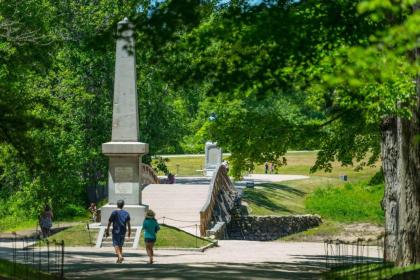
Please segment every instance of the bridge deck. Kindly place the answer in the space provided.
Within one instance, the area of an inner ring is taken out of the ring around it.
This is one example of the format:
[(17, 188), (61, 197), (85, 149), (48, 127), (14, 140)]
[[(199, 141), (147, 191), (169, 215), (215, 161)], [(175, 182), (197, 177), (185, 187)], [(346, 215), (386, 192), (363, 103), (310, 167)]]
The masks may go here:
[(195, 185), (173, 184), (149, 184), (142, 192), (142, 198), (143, 204), (145, 204), (156, 213), (156, 217), (161, 224), (164, 220), (164, 223), (175, 227), (177, 227), (194, 235), (200, 235), (199, 224), (200, 226), (200, 211), (207, 199), (209, 189), (209, 185)]

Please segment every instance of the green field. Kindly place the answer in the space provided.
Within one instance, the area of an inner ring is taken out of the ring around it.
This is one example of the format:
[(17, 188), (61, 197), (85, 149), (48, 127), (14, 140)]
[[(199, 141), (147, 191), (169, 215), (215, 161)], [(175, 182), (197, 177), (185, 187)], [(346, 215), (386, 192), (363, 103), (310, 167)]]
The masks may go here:
[(309, 212), (318, 214), (325, 218), (341, 222), (368, 222), (372, 223), (383, 224), (384, 220), (384, 213), (380, 205), (384, 192), (383, 185), (369, 186), (360, 183), (355, 185), (347, 184), (343, 187), (324, 187), (315, 189), (313, 193), (309, 194), (305, 202), (305, 207)]
[(244, 190), (243, 200), (248, 203), (250, 214), (255, 215), (279, 215), (302, 214), (308, 213), (305, 207), (305, 200), (307, 195), (312, 192), (318, 187), (323, 186), (339, 186), (343, 185), (343, 182), (339, 180), (326, 177), (312, 177), (308, 179), (289, 181), (278, 183), (262, 184), (252, 189), (248, 188)]
[[(315, 164), (317, 152), (315, 151), (297, 151), (293, 152), (288, 152), (285, 156), (287, 161), (287, 165), (279, 167), (277, 171), (278, 174), (293, 174), (308, 175), (320, 177), (338, 178), (340, 175), (347, 174), (350, 182), (365, 181), (372, 177), (379, 169), (379, 163), (374, 167), (369, 167), (359, 171), (355, 171), (355, 167), (350, 166), (344, 167), (337, 162), (333, 163), (333, 169), (331, 173), (320, 171), (310, 174), (310, 168)], [(178, 176), (198, 176), (203, 174), (199, 171), (204, 168), (204, 155), (196, 156), (169, 157), (168, 160), (167, 165), (170, 171)], [(264, 173), (264, 165), (258, 165), (253, 172), (259, 174)], [(228, 160), (228, 155), (223, 157)]]
[[(156, 244), (156, 248), (195, 248), (204, 246), (210, 244), (210, 242), (204, 239), (196, 237), (192, 235), (172, 227), (161, 225), (161, 229), (158, 233), (158, 238)], [(87, 230), (85, 225), (78, 225), (66, 229), (53, 235), (49, 238), (50, 242), (54, 240), (59, 241), (64, 240), (66, 246), (74, 247), (81, 246), (94, 246), (95, 244), (98, 232), (97, 230)], [(142, 248), (144, 246), (142, 238), (140, 244)]]

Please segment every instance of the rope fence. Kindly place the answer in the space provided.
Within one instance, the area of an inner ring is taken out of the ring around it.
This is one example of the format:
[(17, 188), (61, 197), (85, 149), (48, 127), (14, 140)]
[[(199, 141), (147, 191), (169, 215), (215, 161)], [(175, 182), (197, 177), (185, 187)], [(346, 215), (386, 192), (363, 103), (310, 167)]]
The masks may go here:
[[(198, 238), (200, 223), (199, 221), (192, 221), (180, 220), (171, 218), (164, 216), (161, 217), (155, 219), (158, 220), (162, 220), (162, 223), (160, 224), (167, 226), (176, 227), (177, 229), (181, 229), (194, 228), (195, 226), (195, 247), (198, 248), (198, 242), (199, 236)], [(180, 226), (175, 226), (168, 224), (165, 223), (165, 220), (176, 221), (176, 222), (187, 223), (195, 223), (193, 224), (186, 225)]]

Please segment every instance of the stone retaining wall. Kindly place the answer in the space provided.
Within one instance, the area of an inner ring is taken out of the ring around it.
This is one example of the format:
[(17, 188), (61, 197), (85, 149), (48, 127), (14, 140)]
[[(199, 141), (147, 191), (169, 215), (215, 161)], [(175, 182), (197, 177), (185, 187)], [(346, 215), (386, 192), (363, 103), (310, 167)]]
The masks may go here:
[(294, 215), (292, 216), (242, 216), (235, 219), (230, 222), (227, 228), (229, 239), (250, 240), (266, 241), (275, 240), (281, 237), (306, 230), (320, 225), (322, 222), (321, 217), (317, 215)]

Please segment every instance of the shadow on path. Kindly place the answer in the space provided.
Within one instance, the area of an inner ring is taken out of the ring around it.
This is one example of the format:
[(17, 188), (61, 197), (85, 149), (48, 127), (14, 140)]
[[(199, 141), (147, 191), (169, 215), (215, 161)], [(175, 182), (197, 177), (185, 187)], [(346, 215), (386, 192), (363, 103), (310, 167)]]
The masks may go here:
[(105, 265), (93, 264), (74, 264), (66, 266), (66, 277), (69, 279), (119, 279), (123, 280), (134, 279), (230, 279), (234, 280), (239, 279), (320, 279), (320, 274), (324, 270), (325, 262), (301, 261), (294, 263), (271, 262), (259, 263), (225, 263), (227, 264), (215, 263), (179, 264), (155, 264), (151, 265), (143, 263), (129, 264), (109, 264)]
[(283, 184), (267, 183), (259, 186), (268, 189), (274, 190), (278, 190), (290, 193), (294, 195), (299, 196), (301, 197), (305, 195), (306, 193), (296, 188), (291, 187)]
[(292, 211), (286, 207), (278, 204), (272, 201), (265, 193), (259, 192), (248, 192), (243, 195), (243, 198), (246, 202), (255, 204), (263, 208), (265, 208), (272, 211), (280, 211), (287, 212), (291, 213)]

